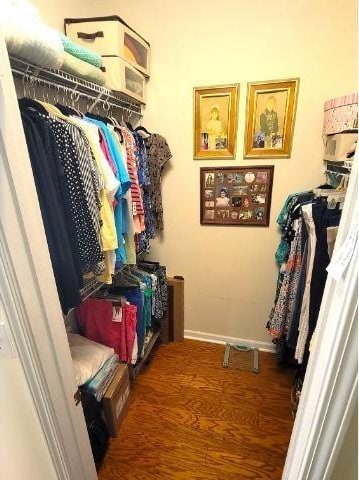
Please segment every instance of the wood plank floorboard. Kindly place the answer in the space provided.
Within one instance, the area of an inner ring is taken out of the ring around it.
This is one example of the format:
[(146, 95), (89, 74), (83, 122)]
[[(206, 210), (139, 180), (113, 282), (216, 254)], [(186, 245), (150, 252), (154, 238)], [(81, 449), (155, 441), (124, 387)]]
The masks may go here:
[(131, 384), (131, 406), (119, 430), (117, 438), (111, 439), (109, 448), (98, 475), (101, 480), (280, 480), (293, 425), (291, 413), (290, 390), (293, 375), (292, 371), (279, 369), (274, 354), (260, 352), (260, 371), (257, 375), (234, 366), (227, 369), (222, 368), (224, 346), (189, 340), (160, 346), (150, 364)]

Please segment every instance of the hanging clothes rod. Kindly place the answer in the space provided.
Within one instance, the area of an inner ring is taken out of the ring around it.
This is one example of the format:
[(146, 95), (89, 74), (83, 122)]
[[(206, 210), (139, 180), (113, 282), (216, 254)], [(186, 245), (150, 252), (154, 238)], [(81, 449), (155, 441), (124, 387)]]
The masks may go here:
[(28, 82), (29, 86), (42, 85), (57, 90), (57, 92), (62, 91), (70, 94), (73, 101), (77, 101), (80, 97), (85, 98), (93, 102), (88, 111), (92, 111), (95, 106), (99, 104), (103, 106), (105, 110), (109, 110), (110, 107), (119, 109), (131, 115), (142, 117), (142, 108), (140, 103), (124, 94), (116, 94), (108, 89), (60, 70), (54, 70), (42, 68), (31, 64), (21, 59), (10, 56), (10, 63), (14, 76), (22, 78), (23, 82)]

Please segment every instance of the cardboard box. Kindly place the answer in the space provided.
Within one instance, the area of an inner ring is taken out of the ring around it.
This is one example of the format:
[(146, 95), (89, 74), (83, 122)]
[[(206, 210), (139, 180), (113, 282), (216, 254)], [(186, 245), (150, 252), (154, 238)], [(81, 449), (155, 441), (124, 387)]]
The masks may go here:
[(184, 338), (184, 278), (180, 276), (176, 276), (172, 277), (167, 277), (169, 299), (168, 306), (169, 337), (170, 341), (182, 341)]
[(124, 364), (119, 364), (113, 379), (105, 393), (104, 397), (102, 399), (102, 406), (103, 414), (107, 429), (110, 436), (115, 437), (117, 436), (117, 431), (124, 418), (130, 403), (130, 386), (128, 366)]

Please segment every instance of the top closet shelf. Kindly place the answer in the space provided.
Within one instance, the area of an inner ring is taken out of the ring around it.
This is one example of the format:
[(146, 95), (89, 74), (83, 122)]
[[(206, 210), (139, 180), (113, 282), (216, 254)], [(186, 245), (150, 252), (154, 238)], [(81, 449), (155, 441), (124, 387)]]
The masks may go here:
[(10, 56), (10, 62), (13, 75), (22, 79), (24, 86), (26, 82), (34, 87), (39, 86), (47, 86), (56, 89), (58, 93), (61, 91), (65, 93), (71, 94), (71, 99), (76, 101), (80, 97), (84, 97), (93, 101), (90, 111), (98, 104), (102, 104), (106, 110), (110, 107), (119, 108), (139, 117), (142, 117), (141, 103), (126, 95), (121, 93), (116, 93), (106, 88), (63, 71), (43, 68), (29, 63), (17, 57)]

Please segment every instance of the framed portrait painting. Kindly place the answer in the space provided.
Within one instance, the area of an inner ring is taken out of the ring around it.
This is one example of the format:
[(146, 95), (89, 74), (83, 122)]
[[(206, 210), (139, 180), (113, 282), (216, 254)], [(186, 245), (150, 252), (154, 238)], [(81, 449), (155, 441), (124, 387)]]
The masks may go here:
[(205, 167), (200, 169), (200, 221), (202, 225), (229, 225), (268, 226), (270, 221), (270, 213), (274, 166), (265, 166), (225, 167)]
[(236, 146), (237, 116), (239, 88), (238, 84), (231, 85), (194, 88), (194, 159), (234, 159)]
[(247, 91), (247, 112), (244, 154), (244, 158), (288, 158), (291, 154), (292, 143), (294, 127), (299, 83), (299, 78), (292, 79), (249, 83)]

